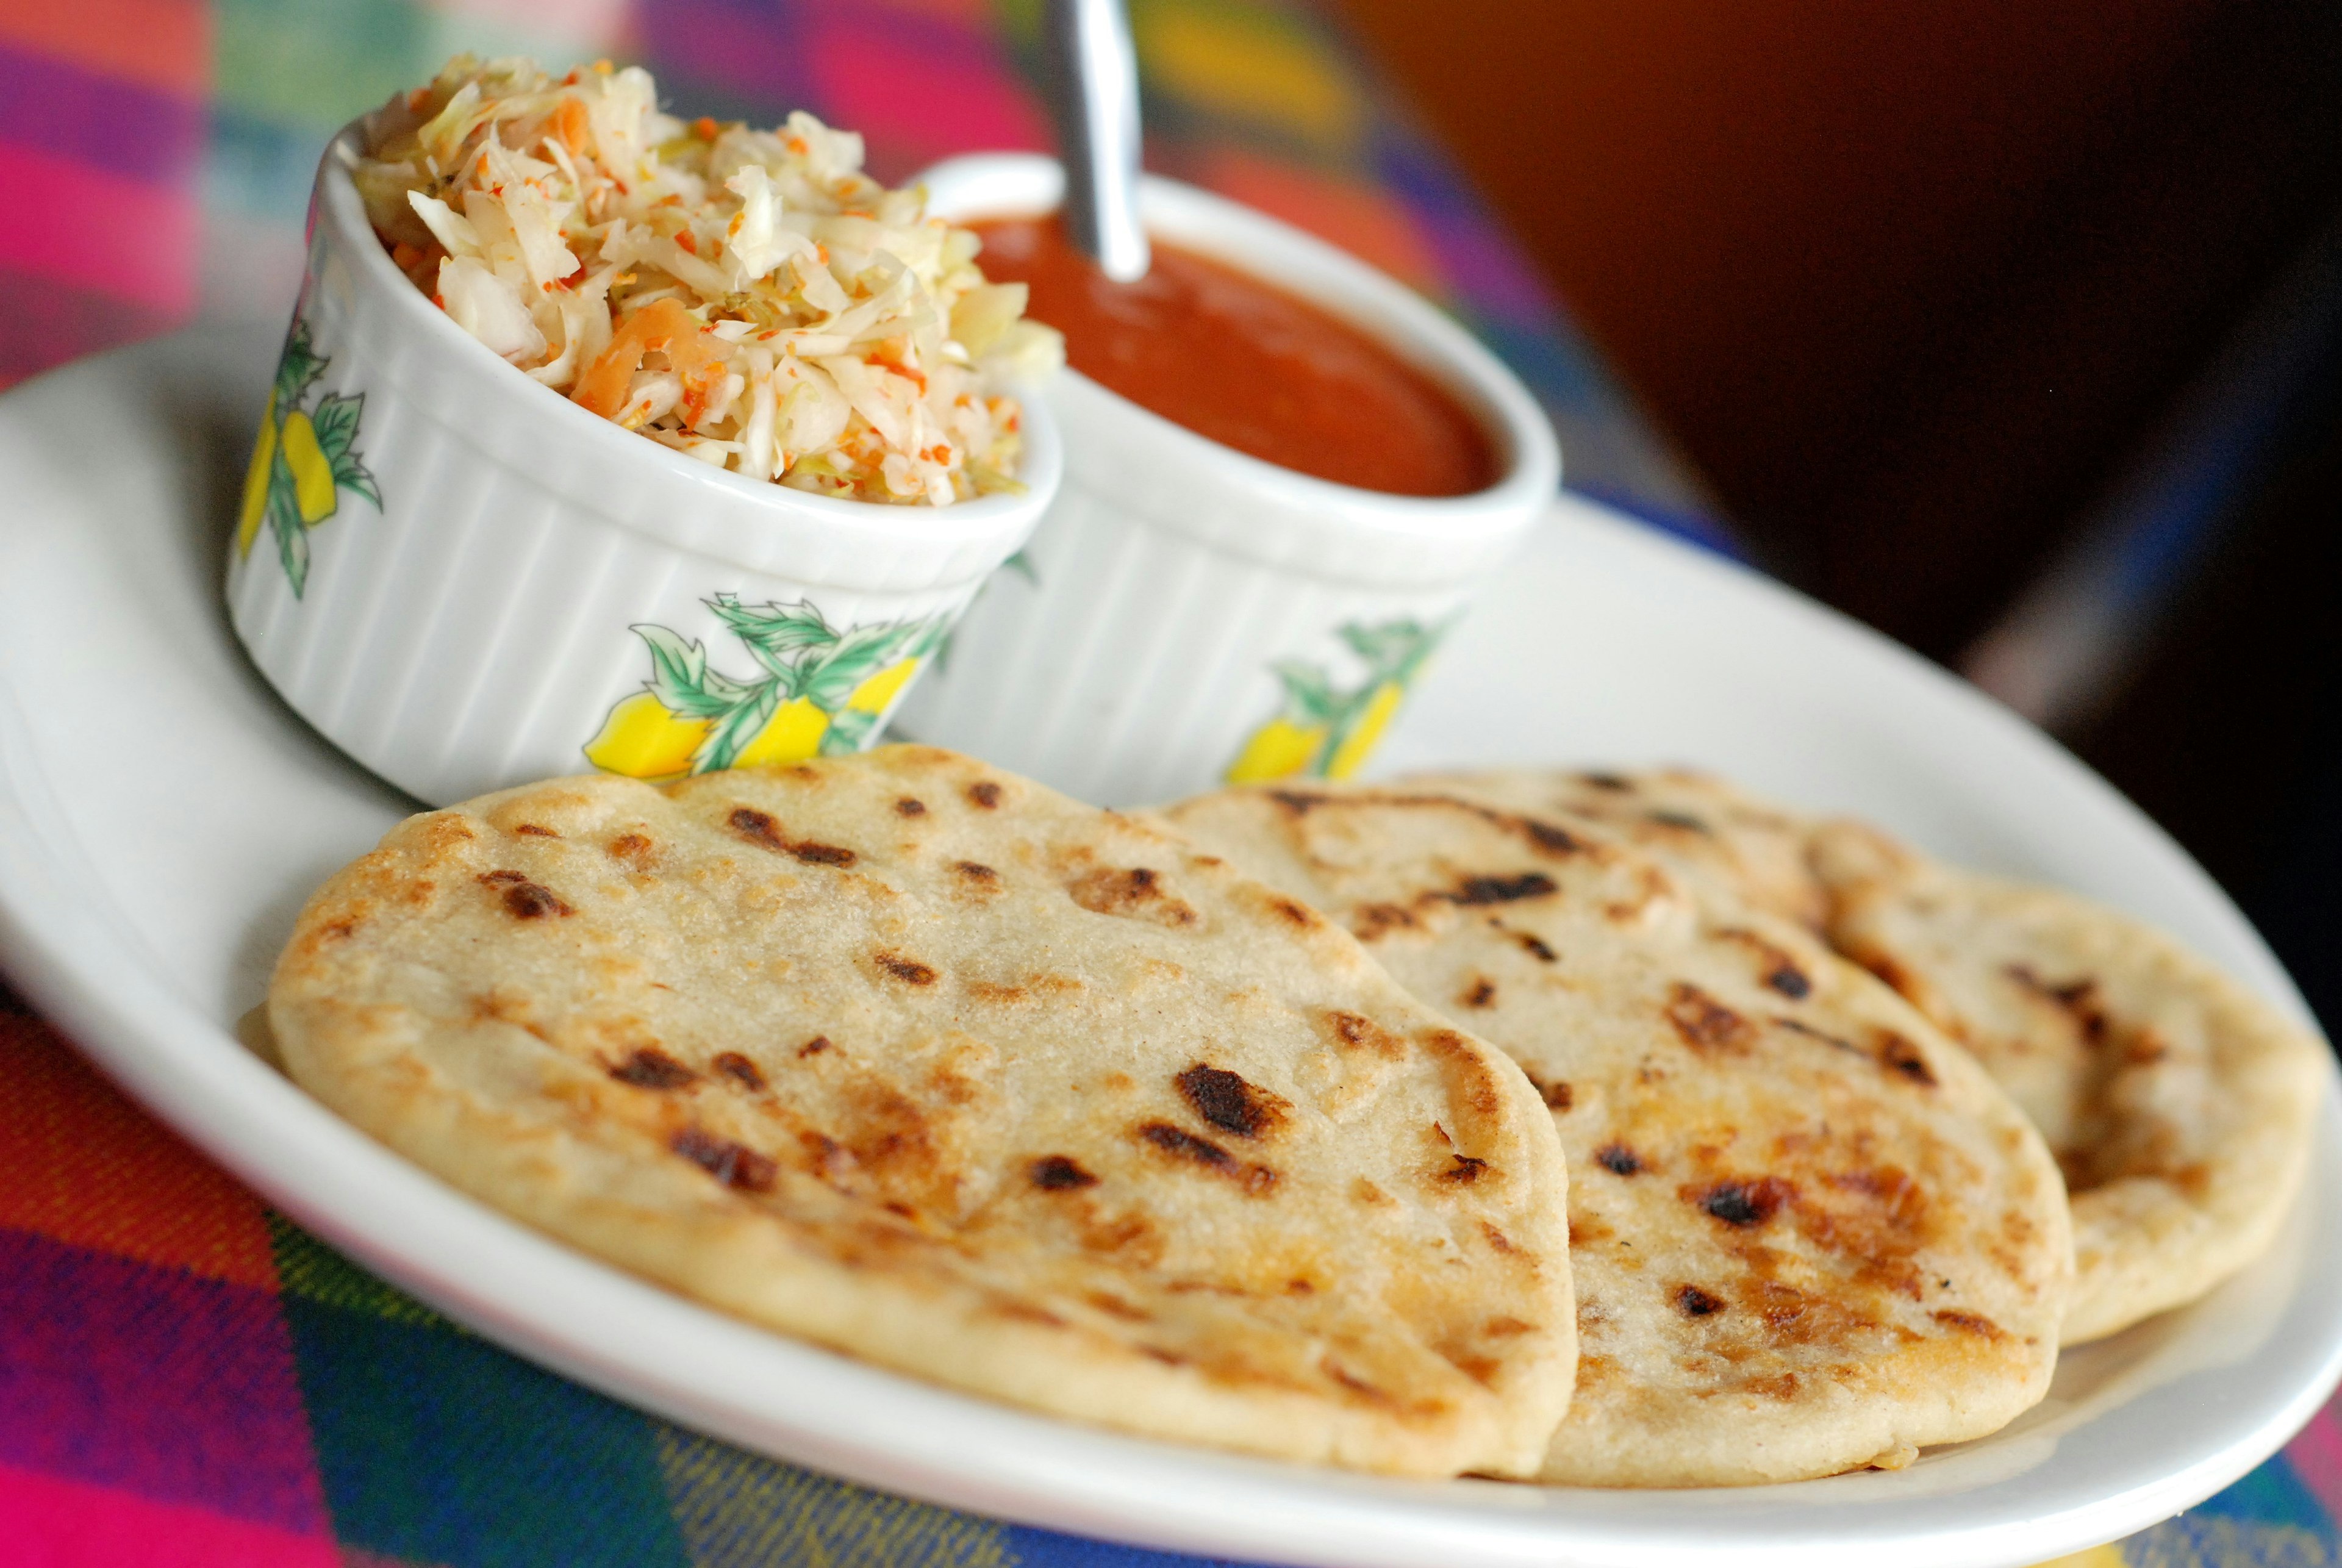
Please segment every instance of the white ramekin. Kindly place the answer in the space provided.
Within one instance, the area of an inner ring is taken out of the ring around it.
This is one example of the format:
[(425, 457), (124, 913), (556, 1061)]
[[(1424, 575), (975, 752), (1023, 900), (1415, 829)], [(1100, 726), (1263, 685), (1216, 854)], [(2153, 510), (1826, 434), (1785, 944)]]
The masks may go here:
[[(1453, 498), (1401, 497), (1334, 484), (1263, 462), (1198, 435), (1068, 370), (1046, 389), (1067, 449), (1065, 486), (1019, 559), (994, 579), (953, 636), (947, 660), (906, 705), (902, 733), (977, 754), (1080, 797), (1115, 805), (1164, 800), (1230, 781), (1353, 772), (1369, 752), (1413, 675), (1468, 600), (1551, 503), (1560, 459), (1549, 424), (1518, 380), (1458, 325), (1401, 285), (1336, 249), (1254, 211), (1187, 185), (1151, 177), (1142, 183), (1142, 215), (1154, 235), (1236, 265), (1360, 326), (1458, 396), (1495, 439), (1501, 477), (1483, 492)], [(958, 221), (1042, 214), (1058, 205), (1063, 175), (1054, 160), (1027, 155), (986, 155), (946, 161), (924, 175), (933, 210)]]
[[(657, 777), (721, 760), (713, 747), (688, 755), (710, 720), (688, 710), (675, 717), (654, 693), (653, 632), (662, 626), (705, 660), (693, 689), (735, 696), (723, 678), (752, 687), (772, 720), (735, 701), (734, 733), (750, 737), (745, 760), (771, 761), (866, 745), (987, 576), (1023, 544), (1057, 489), (1063, 461), (1056, 425), (1037, 397), (1026, 396), (1024, 493), (938, 507), (883, 505), (807, 494), (708, 466), (596, 416), (517, 372), (454, 323), (398, 272), (370, 227), (350, 174), (362, 127), (351, 125), (328, 147), (313, 188), (306, 275), (287, 341), (301, 334), (324, 365), (290, 407), (270, 406), (264, 441), (305, 453), (300, 499), (307, 567), (298, 593), (266, 515), (231, 544), (226, 594), (235, 629), (263, 674), (301, 715), (369, 769), (434, 804), (595, 765)], [(718, 607), (790, 621), (768, 644), (781, 670), (762, 665)], [(321, 472), (317, 460), (355, 423), (339, 474)], [(824, 675), (801, 662), (828, 656)]]

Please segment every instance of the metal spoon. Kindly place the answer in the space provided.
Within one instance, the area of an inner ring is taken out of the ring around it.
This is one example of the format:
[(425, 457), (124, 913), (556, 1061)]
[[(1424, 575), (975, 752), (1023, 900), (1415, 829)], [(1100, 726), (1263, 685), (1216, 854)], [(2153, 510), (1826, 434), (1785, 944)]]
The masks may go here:
[(1150, 249), (1136, 212), (1141, 128), (1137, 71), (1128, 22), (1122, 0), (1046, 0), (1046, 29), (1050, 93), (1066, 172), (1062, 216), (1072, 244), (1094, 258), (1109, 279), (1126, 284), (1145, 276), (1151, 264)]

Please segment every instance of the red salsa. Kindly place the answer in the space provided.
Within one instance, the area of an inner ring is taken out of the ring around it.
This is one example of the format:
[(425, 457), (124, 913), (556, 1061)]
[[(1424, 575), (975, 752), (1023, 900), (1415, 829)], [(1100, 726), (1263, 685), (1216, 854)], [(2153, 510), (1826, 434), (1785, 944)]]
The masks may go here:
[(1345, 484), (1398, 494), (1447, 497), (1485, 489), (1496, 479), (1495, 454), (1482, 426), (1451, 394), (1376, 341), (1323, 310), (1221, 263), (1156, 241), (1149, 275), (1131, 285), (1111, 283), (1067, 243), (1055, 218), (986, 221), (970, 225), (985, 241), (980, 264), (991, 281), (1022, 281), (1031, 288), (1027, 315), (1064, 332), (1072, 367), (1134, 402), (1212, 440), (1279, 465)]

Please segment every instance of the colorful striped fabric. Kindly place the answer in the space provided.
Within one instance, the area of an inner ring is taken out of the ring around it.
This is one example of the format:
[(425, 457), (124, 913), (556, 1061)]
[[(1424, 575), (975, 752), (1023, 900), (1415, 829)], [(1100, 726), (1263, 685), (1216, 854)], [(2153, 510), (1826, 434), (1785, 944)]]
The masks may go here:
[[(59, 1568), (729, 1568), (782, 1564), (809, 1568), (1164, 1568), (1197, 1560), (1066, 1537), (875, 1493), (751, 1455), (610, 1401), (498, 1350), (365, 1272), (280, 1216), (125, 1101), (35, 1018), (0, 1017), (0, 1563)], [(2342, 1503), (2342, 1413), (2329, 1408), (2280, 1457), (2202, 1507), (2121, 1544), (2068, 1560), (2077, 1568), (2314, 1568), (2336, 1563)]]
[[(617, 1404), (498, 1351), (362, 1271), (285, 1220), (115, 1093), (59, 1037), (0, 996), (0, 1563), (63, 1568), (344, 1568), (806, 1564), (833, 1568), (1076, 1564), (1116, 1568), (1191, 1561), (1010, 1525), (867, 1491), (747, 1454)], [(800, 105), (867, 135), (875, 171), (893, 179), (952, 151), (1046, 144), (1032, 83), (1035, 0), (16, 0), (0, 20), (0, 285), (15, 307), (0, 324), (0, 384), (202, 315), (282, 322), (298, 277), (305, 191), (320, 148), (335, 127), (463, 48), (570, 61), (609, 55), (651, 65), (679, 111), (770, 122)], [(1400, 118), (1325, 16), (1295, 0), (1134, 0), (1156, 169), (1207, 185), (1324, 235), (1445, 302), (1519, 368), (1556, 416), (1576, 478), (1652, 515), (1686, 516), (1695, 495), (1452, 169)], [(2151, 1564), (2303, 1565), (2342, 1562), (2342, 1424), (2329, 1410), (2278, 1460), (2186, 1518), (2082, 1559), (2091, 1568)]]

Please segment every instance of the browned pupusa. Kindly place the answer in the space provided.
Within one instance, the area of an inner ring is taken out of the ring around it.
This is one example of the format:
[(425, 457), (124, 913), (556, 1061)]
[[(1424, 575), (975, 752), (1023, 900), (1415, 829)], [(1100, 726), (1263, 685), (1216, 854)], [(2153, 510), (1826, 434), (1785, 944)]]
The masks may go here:
[(1581, 1337), (1580, 1385), (1540, 1473), (1548, 1482), (1687, 1486), (1787, 1480), (1908, 1459), (1917, 1447), (1992, 1432), (2047, 1391), (2072, 1262), (2059, 1175), (2039, 1137), (1979, 1069), (1897, 996), (1795, 925), (1683, 877), (1584, 822), (1530, 815), (1424, 789), (1232, 790), (1171, 808), (1176, 828), (1348, 924), (1401, 983), (1511, 1052), (1546, 1100), (1574, 1170), (1568, 1208)]
[(1977, 1059), (2043, 1134), (2068, 1181), (2077, 1271), (2060, 1338), (2068, 1345), (2095, 1339), (2199, 1297), (2257, 1257), (2270, 1242), (2306, 1167), (2316, 1105), (2328, 1054), (2317, 1039), (2162, 934), (2060, 889), (2023, 884), (1950, 867), (1860, 823), (1805, 818), (1714, 777), (1674, 769), (1625, 773), (1490, 770), (1408, 781), (1494, 804), (1596, 824), (1684, 874), (1819, 930), (1837, 951), (1873, 970)]
[(2315, 1115), (2331, 1068), (2322, 1043), (2161, 933), (2070, 894), (1949, 868), (1859, 824), (1837, 821), (1813, 829), (1813, 862), (1832, 898), (1830, 937), (1847, 954), (1874, 968), (1976, 1055), (2037, 1123), (2065, 1168), (2073, 1210), (2078, 1272), (2062, 1336), (2068, 1344), (2097, 1338), (2201, 1295), (2257, 1257), (2273, 1237), (2307, 1165)]
[(1533, 1471), (1567, 1398), (1575, 1355), (1560, 1150), (1537, 1094), (1508, 1059), (1405, 994), (1346, 934), (1296, 902), (1160, 834), (946, 753), (892, 746), (866, 757), (702, 777), (663, 789), (606, 776), (532, 785), (411, 819), (312, 898), (278, 966), (268, 1011), (292, 1075), (358, 1125), (455, 1183), (580, 1246), (746, 1317), (956, 1386), (1130, 1431), (1401, 1473)]
[(1712, 775), (1681, 767), (1628, 772), (1502, 769), (1420, 775), (1399, 782), (1399, 787), (1459, 794), (1506, 809), (1586, 820), (1684, 874), (1717, 883), (1757, 908), (1818, 930), (1827, 918), (1827, 898), (1807, 861), (1809, 820)]

